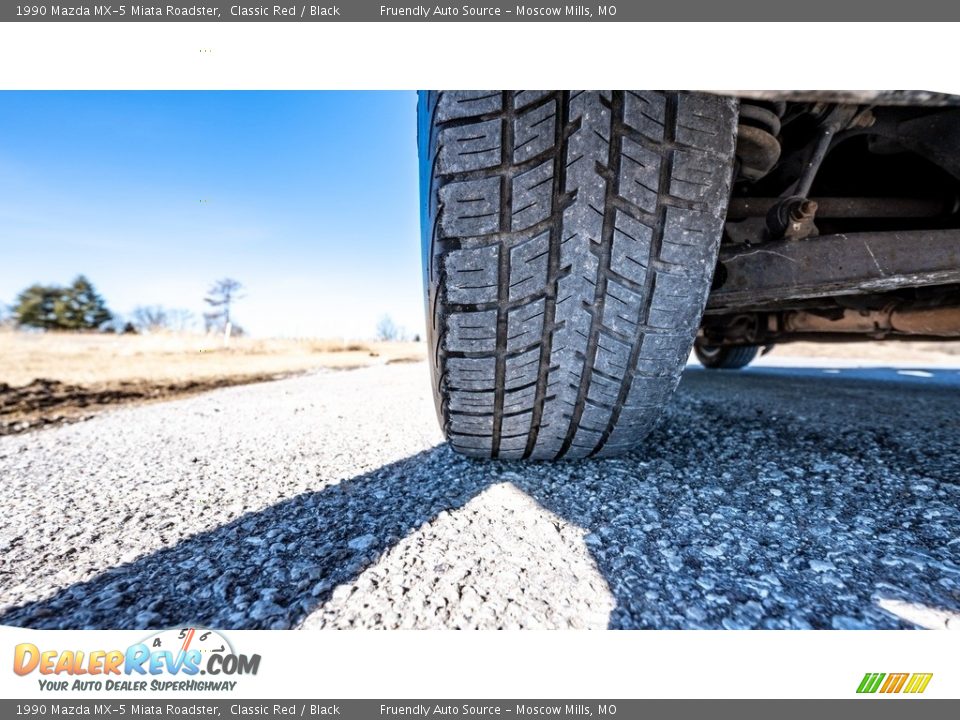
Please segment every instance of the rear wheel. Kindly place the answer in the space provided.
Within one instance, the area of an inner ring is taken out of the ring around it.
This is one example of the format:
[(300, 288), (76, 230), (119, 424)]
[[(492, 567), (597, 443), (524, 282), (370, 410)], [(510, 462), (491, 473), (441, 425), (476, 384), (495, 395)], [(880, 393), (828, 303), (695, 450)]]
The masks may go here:
[(704, 367), (711, 369), (740, 369), (746, 366), (755, 359), (759, 351), (758, 346), (735, 346), (731, 347), (703, 345), (697, 341), (694, 348), (697, 358)]
[(653, 425), (674, 390), (693, 343), (710, 286), (729, 195), (737, 115), (735, 99), (673, 92), (449, 92), (421, 92), (419, 106), (422, 217), (428, 324), (436, 405), (446, 437), (457, 451), (476, 457), (551, 459), (617, 454), (635, 448)]

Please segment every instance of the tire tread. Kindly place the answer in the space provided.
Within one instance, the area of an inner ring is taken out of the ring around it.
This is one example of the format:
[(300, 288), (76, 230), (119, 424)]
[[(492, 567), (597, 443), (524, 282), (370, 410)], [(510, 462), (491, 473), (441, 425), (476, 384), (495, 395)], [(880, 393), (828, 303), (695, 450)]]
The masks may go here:
[(428, 318), (438, 412), (449, 442), (459, 452), (482, 457), (553, 459), (615, 454), (632, 448), (649, 431), (676, 384), (692, 344), (709, 289), (729, 191), (736, 117), (736, 101), (722, 97), (666, 92), (500, 92), (450, 91), (421, 93), (421, 161), (425, 167), (425, 259), (429, 292)]

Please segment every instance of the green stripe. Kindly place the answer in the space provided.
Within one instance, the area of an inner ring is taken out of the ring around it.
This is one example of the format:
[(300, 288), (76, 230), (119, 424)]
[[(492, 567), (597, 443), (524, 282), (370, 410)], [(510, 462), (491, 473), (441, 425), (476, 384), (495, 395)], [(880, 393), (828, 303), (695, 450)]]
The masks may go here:
[(886, 674), (884, 673), (871, 673), (867, 672), (864, 676), (860, 684), (857, 689), (856, 693), (875, 693), (879, 688)]
[(864, 676), (861, 682), (856, 691), (858, 693), (865, 693), (867, 685), (868, 685), (871, 678), (872, 674), (868, 672)]

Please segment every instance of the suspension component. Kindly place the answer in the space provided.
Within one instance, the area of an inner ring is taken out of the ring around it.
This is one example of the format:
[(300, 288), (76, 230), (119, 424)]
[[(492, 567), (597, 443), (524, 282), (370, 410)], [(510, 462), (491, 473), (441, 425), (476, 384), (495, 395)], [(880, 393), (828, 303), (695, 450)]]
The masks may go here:
[(739, 168), (739, 176), (750, 181), (758, 180), (768, 174), (775, 166), (780, 157), (781, 149), (778, 137), (781, 127), (781, 120), (777, 110), (782, 111), (781, 106), (745, 100), (741, 102), (736, 152)]
[(814, 222), (818, 206), (816, 201), (797, 196), (792, 196), (781, 200), (768, 211), (766, 218), (766, 226), (770, 239), (802, 239), (816, 236), (820, 233)]
[(806, 156), (798, 178), (791, 187), (787, 194), (805, 198), (809, 195), (812, 185), (827, 154), (832, 147), (836, 137), (839, 132), (849, 127), (856, 121), (860, 124), (868, 121), (861, 118), (873, 117), (866, 113), (859, 113), (859, 107), (850, 105), (839, 105), (832, 108), (820, 121), (814, 142), (810, 144), (806, 151)]

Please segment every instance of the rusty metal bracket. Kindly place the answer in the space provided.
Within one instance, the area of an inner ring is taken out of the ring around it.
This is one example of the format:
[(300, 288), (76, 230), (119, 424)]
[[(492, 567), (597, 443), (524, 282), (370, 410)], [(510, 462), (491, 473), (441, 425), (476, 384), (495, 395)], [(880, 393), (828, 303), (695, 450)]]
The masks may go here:
[(786, 240), (769, 242), (757, 247), (734, 246), (722, 249), (713, 288), (707, 304), (707, 312), (726, 312), (753, 308), (782, 301), (843, 295), (879, 293), (906, 287), (960, 283), (960, 229), (899, 232), (874, 232), (827, 235), (805, 239), (801, 242)]

